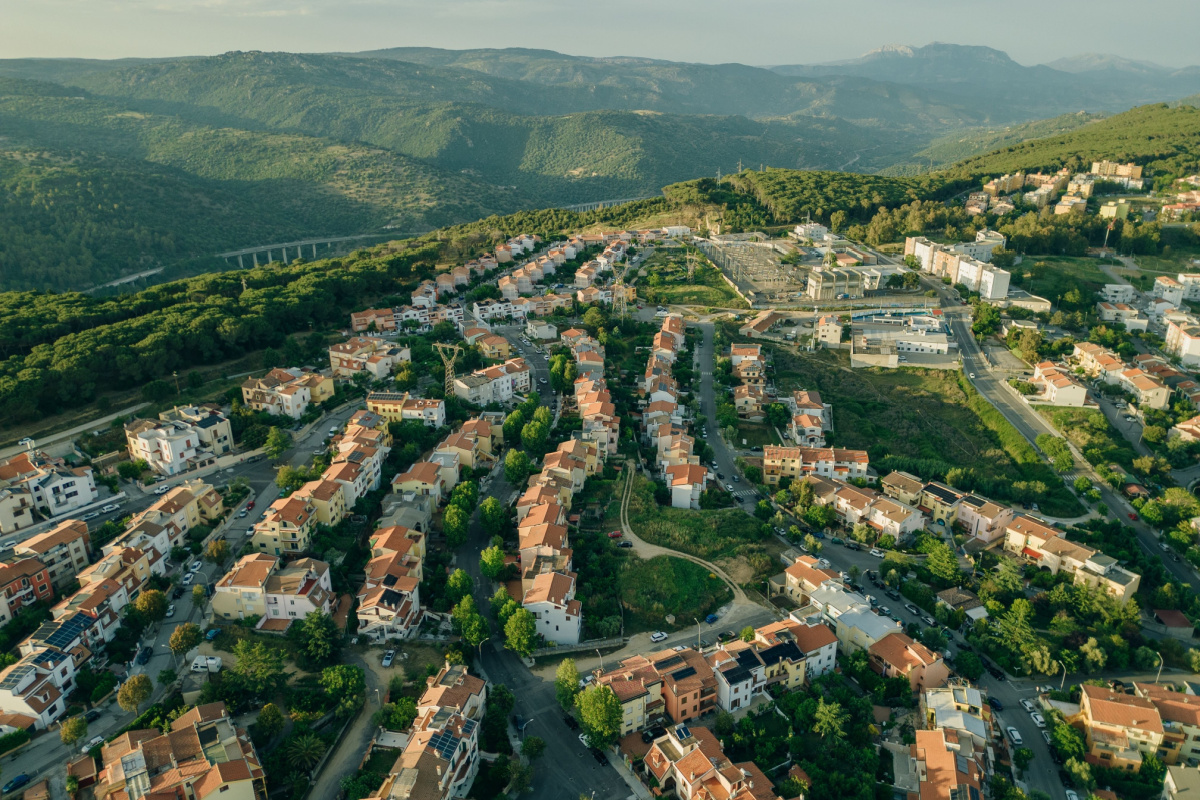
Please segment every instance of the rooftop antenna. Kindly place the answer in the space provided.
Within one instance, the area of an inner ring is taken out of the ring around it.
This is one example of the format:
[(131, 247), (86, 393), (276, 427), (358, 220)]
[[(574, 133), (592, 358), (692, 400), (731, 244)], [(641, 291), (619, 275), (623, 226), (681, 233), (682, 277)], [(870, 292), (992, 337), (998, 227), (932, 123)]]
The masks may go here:
[(451, 344), (439, 342), (435, 342), (434, 346), (441, 357), (445, 367), (445, 394), (450, 395), (453, 391), (453, 387), (455, 378), (454, 365), (455, 361), (462, 351), (461, 345), (455, 344)]

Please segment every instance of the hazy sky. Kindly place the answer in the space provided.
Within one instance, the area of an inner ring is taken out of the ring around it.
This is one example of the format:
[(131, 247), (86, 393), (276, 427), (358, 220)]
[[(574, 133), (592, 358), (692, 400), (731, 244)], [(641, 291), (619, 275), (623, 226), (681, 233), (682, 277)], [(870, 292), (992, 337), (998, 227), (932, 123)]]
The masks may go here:
[(1200, 29), (1200, 3), (1195, 0), (1158, 0), (1149, 8), (1128, 0), (729, 0), (233, 0), (0, 0), (0, 58), (164, 56), (219, 53), (231, 50), (348, 51), (413, 45), (453, 48), (522, 46), (592, 56), (628, 55), (701, 62), (740, 62), (750, 64), (810, 63), (853, 57), (884, 44), (922, 45), (934, 41), (986, 45), (1004, 50), (1022, 64), (1044, 63), (1066, 55), (1104, 52), (1176, 66), (1199, 62), (1194, 33)]

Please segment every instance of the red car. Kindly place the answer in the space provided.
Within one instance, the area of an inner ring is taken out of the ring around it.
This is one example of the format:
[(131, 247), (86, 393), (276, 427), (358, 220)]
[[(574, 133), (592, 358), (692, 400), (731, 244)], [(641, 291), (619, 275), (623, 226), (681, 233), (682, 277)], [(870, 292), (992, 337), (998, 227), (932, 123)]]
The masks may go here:
[(247, 504), (246, 508), (247, 510), (251, 510), (253, 509), (255, 505), (253, 501), (252, 501)]
[(1128, 516), (1131, 521), (1137, 521), (1138, 519), (1138, 515), (1134, 513), (1129, 513)]
[(623, 532), (619, 530), (614, 530), (607, 535), (611, 539), (621, 538), (623, 536)]

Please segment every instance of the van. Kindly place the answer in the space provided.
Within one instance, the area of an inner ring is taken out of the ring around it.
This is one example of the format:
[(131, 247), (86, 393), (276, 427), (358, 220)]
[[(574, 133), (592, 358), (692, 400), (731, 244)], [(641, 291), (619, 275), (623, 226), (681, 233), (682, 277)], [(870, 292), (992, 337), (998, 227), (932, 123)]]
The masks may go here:
[(201, 672), (216, 673), (220, 671), (222, 667), (222, 660), (220, 657), (208, 656), (198, 656), (193, 661), (191, 667), (191, 672)]

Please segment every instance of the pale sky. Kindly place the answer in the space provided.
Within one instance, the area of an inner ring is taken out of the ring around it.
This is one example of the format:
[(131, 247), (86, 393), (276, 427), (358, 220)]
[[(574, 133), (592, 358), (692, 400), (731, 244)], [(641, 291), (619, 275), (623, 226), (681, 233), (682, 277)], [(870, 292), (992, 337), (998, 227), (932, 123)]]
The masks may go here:
[(813, 63), (851, 58), (885, 44), (923, 45), (933, 41), (985, 45), (1002, 50), (1025, 65), (1083, 53), (1108, 53), (1177, 67), (1200, 61), (1194, 34), (1200, 27), (1200, 1), (1160, 0), (1148, 6), (1128, 0), (751, 0), (165, 0), (0, 0), (0, 58), (33, 57), (119, 58), (217, 54), (231, 50), (269, 50), (299, 52), (353, 51), (402, 46), (425, 46), (459, 49), (482, 47), (530, 47), (588, 56), (640, 56), (691, 62), (765, 64)]

